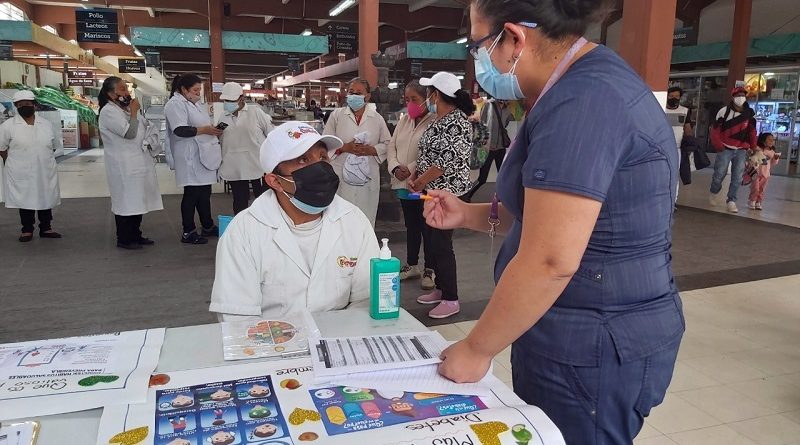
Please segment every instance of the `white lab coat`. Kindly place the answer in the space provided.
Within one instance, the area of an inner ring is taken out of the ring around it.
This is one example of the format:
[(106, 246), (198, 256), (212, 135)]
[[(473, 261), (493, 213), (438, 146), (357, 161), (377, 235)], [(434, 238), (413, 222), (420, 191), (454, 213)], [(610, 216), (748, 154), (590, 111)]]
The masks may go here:
[(269, 132), (273, 130), (272, 119), (259, 106), (249, 105), (238, 112), (238, 116), (226, 115), (219, 121), (229, 124), (220, 137), (223, 155), (222, 164), (219, 170), (220, 177), (226, 181), (255, 180), (261, 178), (264, 174), (260, 162), (260, 148)]
[(221, 149), (218, 138), (210, 135), (199, 135), (185, 139), (174, 134), (173, 129), (184, 126), (199, 127), (211, 125), (211, 118), (200, 106), (189, 101), (182, 95), (176, 93), (166, 104), (164, 112), (166, 120), (169, 142), (164, 149), (171, 151), (166, 156), (172, 159), (176, 177), (177, 187), (208, 185), (217, 183), (217, 172), (222, 160)]
[(223, 320), (237, 319), (241, 316), (257, 316), (274, 319), (302, 309), (318, 312), (344, 309), (351, 303), (369, 298), (370, 285), (370, 259), (379, 257), (379, 248), (373, 229), (364, 214), (350, 203), (337, 196), (331, 206), (322, 213), (323, 221), (316, 255), (310, 271), (290, 228), (283, 216), (274, 191), (268, 190), (234, 218), (219, 241), (216, 258), (216, 271), (209, 311), (220, 313)]
[(136, 136), (132, 139), (124, 139), (124, 134), (128, 131), (130, 114), (113, 102), (109, 102), (99, 113), (99, 128), (104, 145), (104, 154), (107, 179), (111, 196), (112, 213), (121, 216), (143, 215), (149, 212), (163, 209), (153, 157), (143, 147), (143, 140), (146, 134), (145, 117), (140, 114), (138, 118), (138, 128)]
[(60, 204), (60, 193), (54, 149), (56, 135), (50, 122), (37, 116), (33, 125), (29, 125), (19, 115), (0, 124), (0, 151), (8, 150), (8, 157), (4, 166), (4, 185), (3, 190), (6, 207), (33, 210), (49, 210)]
[(362, 209), (374, 228), (379, 199), (380, 187), (380, 165), (386, 159), (387, 147), (391, 137), (384, 118), (377, 112), (375, 104), (366, 104), (367, 108), (362, 117), (360, 124), (356, 123), (355, 115), (349, 107), (338, 108), (331, 114), (324, 130), (324, 135), (335, 135), (347, 143), (352, 142), (356, 134), (366, 132), (370, 135), (367, 144), (376, 147), (378, 156), (371, 156), (369, 161), (371, 181), (362, 186), (355, 186), (348, 184), (343, 180), (342, 170), (348, 154), (337, 155), (331, 162), (340, 180), (338, 195)]

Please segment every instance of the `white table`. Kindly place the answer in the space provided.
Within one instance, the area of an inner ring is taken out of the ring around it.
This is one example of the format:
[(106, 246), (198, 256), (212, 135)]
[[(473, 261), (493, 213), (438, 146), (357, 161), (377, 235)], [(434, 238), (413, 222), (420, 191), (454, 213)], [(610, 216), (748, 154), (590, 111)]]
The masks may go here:
[[(222, 366), (232, 364), (223, 360), (222, 351), (221, 331), (218, 324), (211, 324), (167, 329), (158, 366), (156, 372), (165, 372)], [(429, 330), (402, 308), (400, 318), (393, 320), (372, 320), (365, 305), (343, 311), (322, 313), (313, 316), (323, 336), (344, 336), (377, 335), (404, 332), (419, 332)], [(23, 420), (39, 420), (41, 424), (41, 432), (37, 445), (59, 445), (68, 444), (94, 445), (97, 441), (97, 436), (102, 408), (80, 412), (34, 418)], [(265, 359), (254, 359), (249, 362), (265, 361)]]

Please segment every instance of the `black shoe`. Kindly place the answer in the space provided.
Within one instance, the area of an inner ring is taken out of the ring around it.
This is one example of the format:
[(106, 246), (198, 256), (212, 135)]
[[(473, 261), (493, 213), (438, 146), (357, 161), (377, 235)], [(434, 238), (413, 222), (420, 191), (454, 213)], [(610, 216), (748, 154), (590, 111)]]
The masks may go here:
[(19, 239), (18, 237), (19, 242), (25, 243), (28, 242), (32, 241), (33, 237), (33, 235), (32, 233), (27, 235), (25, 234), (20, 235)]
[(62, 238), (62, 235), (54, 231), (44, 232), (40, 232), (40, 238), (58, 239)]
[(201, 236), (204, 237), (219, 237), (219, 230), (218, 226), (214, 225), (211, 229), (206, 230), (208, 229), (203, 228), (201, 232)]
[(141, 237), (135, 242), (138, 243), (138, 244), (143, 246), (146, 245), (154, 245), (155, 243), (154, 241), (148, 238), (142, 237)]
[(120, 248), (128, 250), (139, 250), (143, 249), (142, 245), (139, 244), (134, 242), (135, 243), (127, 243), (117, 242), (117, 247)]
[(207, 244), (208, 240), (200, 236), (195, 232), (190, 233), (184, 233), (181, 239), (182, 244), (183, 243), (197, 245)]

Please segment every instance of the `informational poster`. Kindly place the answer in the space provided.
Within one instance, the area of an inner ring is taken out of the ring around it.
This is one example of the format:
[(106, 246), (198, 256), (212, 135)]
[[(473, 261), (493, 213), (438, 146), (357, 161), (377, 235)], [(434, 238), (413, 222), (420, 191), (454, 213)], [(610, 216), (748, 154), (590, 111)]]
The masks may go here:
[(79, 134), (78, 115), (77, 110), (70, 110), (60, 109), (59, 111), (61, 115), (63, 144), (65, 149), (75, 149), (79, 148), (79, 140), (80, 142)]
[(223, 349), (223, 356), (225, 360), (236, 360), (256, 358), (286, 358), (304, 356), (309, 354), (309, 337), (319, 337), (319, 331), (310, 313), (306, 311), (283, 317), (279, 320), (253, 320), (224, 322), (220, 324), (222, 333)]
[(376, 390), (337, 386), (313, 386), (314, 374), (310, 358), (239, 364), (221, 367), (173, 372), (154, 376), (149, 394), (145, 403), (104, 408), (96, 444), (123, 443), (133, 437), (143, 445), (237, 445), (241, 444), (302, 445), (306, 443), (332, 445), (428, 445), (462, 444), (479, 445), (565, 445), (560, 432), (539, 408), (524, 405), (506, 386), (492, 376), (492, 394), (480, 397)]
[(116, 404), (141, 403), (147, 398), (147, 384), (150, 375), (157, 365), (164, 336), (164, 328), (93, 336), (37, 341), (0, 345), (0, 413), (12, 413), (18, 418), (47, 415), (78, 411)]
[(477, 396), (446, 395), (422, 393), (409, 393), (401, 391), (384, 391), (350, 387), (329, 387), (309, 391), (317, 409), (320, 413), (327, 432), (330, 436), (367, 430), (438, 417), (464, 414), (486, 409), (486, 405)]

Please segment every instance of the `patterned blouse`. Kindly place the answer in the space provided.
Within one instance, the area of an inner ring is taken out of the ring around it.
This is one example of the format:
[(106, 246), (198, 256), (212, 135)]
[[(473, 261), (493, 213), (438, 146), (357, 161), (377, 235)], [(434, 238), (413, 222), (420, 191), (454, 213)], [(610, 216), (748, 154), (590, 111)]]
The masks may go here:
[(443, 175), (429, 183), (426, 188), (432, 190), (446, 190), (457, 196), (465, 195), (471, 188), (469, 160), (472, 148), (473, 126), (468, 120), (467, 116), (461, 110), (457, 109), (436, 120), (430, 125), (420, 139), (416, 176), (419, 177), (432, 167), (438, 167), (443, 171)]

